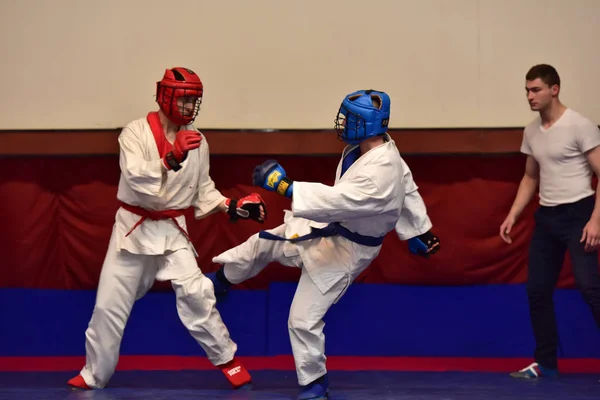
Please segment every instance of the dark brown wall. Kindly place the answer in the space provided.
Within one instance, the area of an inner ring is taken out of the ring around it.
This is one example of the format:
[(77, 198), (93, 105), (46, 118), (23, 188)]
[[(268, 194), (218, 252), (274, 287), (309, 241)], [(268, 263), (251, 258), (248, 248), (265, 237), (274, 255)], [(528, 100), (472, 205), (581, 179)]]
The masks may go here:
[[(244, 155), (261, 154), (329, 155), (339, 154), (344, 144), (338, 140), (334, 131), (298, 130), (266, 132), (260, 131), (218, 130), (203, 130), (210, 145), (211, 154), (219, 155), (234, 154)], [(403, 154), (437, 154), (444, 153), (467, 154), (484, 154), (513, 153), (519, 151), (522, 135), (522, 128), (503, 128), (483, 129), (424, 129), (390, 130), (391, 135)], [(113, 130), (35, 131), (0, 131), (0, 156), (47, 155), (85, 155), (118, 154), (117, 137), (121, 129)]]

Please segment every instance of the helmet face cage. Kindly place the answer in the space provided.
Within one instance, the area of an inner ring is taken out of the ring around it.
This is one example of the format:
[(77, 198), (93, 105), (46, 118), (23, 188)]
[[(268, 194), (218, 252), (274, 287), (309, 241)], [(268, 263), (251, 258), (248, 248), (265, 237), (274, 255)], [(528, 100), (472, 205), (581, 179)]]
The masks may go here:
[[(194, 89), (181, 89), (170, 86), (164, 85), (160, 88), (162, 89), (161, 98), (162, 98), (161, 107), (167, 115), (179, 120), (184, 121), (188, 124), (195, 120), (199, 112), (202, 101), (202, 93)], [(193, 102), (193, 108), (191, 109), (185, 105)]]
[(179, 125), (186, 125), (192, 123), (199, 113), (203, 95), (203, 84), (197, 75), (192, 71), (186, 68), (177, 67), (166, 71), (162, 81), (157, 82), (157, 102), (160, 108), (171, 121)]
[(335, 129), (338, 135), (338, 139), (348, 143), (357, 143), (366, 138), (367, 136), (365, 119), (357, 113), (353, 112), (342, 105), (337, 114), (335, 121)]

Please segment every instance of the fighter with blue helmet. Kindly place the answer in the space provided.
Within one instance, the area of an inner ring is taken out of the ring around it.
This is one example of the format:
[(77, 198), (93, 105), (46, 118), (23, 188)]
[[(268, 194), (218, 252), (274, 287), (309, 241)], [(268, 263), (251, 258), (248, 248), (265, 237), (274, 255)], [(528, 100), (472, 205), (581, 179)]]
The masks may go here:
[[(339, 138), (347, 143), (337, 168), (335, 183), (332, 187), (321, 183), (294, 181), (288, 177), (283, 167), (274, 160), (268, 160), (254, 169), (253, 184), (291, 199), (291, 210), (286, 210), (283, 224), (271, 230), (260, 231), (241, 244), (213, 258), (214, 262), (222, 265), (215, 273), (209, 275), (218, 294), (226, 292), (230, 286), (255, 276), (270, 262), (301, 268), (301, 275), (290, 310), (288, 328), (300, 389), (297, 399), (328, 399), (329, 392), (324, 343), (323, 318), (330, 307), (342, 297), (350, 285), (369, 265), (379, 253), (385, 235), (393, 229), (410, 232), (426, 249), (436, 247), (426, 243), (432, 238), (418, 236), (426, 233), (431, 225), (424, 207), (403, 211), (409, 197), (419, 196), (411, 176), (394, 142), (387, 133), (390, 115), (390, 98), (386, 93), (374, 90), (363, 90), (349, 94), (344, 98), (337, 115), (335, 125)], [(420, 204), (414, 200), (408, 204)]]

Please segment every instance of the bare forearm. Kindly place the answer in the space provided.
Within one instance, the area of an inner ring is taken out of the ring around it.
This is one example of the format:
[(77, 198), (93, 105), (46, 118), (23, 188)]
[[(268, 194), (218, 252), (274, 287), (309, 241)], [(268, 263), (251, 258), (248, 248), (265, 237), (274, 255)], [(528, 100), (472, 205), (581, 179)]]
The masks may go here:
[(600, 221), (600, 181), (597, 185), (596, 192), (595, 204), (591, 219), (595, 219)]
[(519, 217), (523, 210), (529, 203), (536, 192), (538, 185), (538, 179), (534, 179), (527, 175), (525, 175), (522, 179), (516, 196), (510, 211), (509, 214), (513, 216), (516, 220)]

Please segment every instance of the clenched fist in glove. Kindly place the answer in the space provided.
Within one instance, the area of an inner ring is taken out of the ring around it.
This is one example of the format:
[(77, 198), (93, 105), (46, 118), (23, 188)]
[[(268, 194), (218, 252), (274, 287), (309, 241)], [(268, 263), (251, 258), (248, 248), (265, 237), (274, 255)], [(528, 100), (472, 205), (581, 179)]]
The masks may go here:
[(408, 240), (409, 249), (411, 253), (420, 255), (421, 256), (427, 258), (431, 255), (436, 253), (440, 248), (440, 241), (438, 237), (434, 235), (430, 230), (428, 232)]
[(230, 217), (231, 222), (239, 219), (250, 219), (262, 223), (266, 220), (266, 205), (258, 193), (253, 193), (238, 200), (234, 199), (228, 199), (224, 202), (227, 207), (227, 213)]
[(293, 193), (293, 181), (287, 178), (285, 171), (277, 161), (273, 160), (269, 160), (255, 167), (253, 174), (253, 185), (264, 188), (269, 191), (272, 191), (284, 196), (291, 198)]
[(187, 156), (188, 151), (199, 148), (202, 138), (199, 132), (194, 130), (182, 130), (177, 133), (172, 151), (166, 154), (163, 159), (163, 163), (168, 170), (178, 171), (181, 167), (181, 164)]

